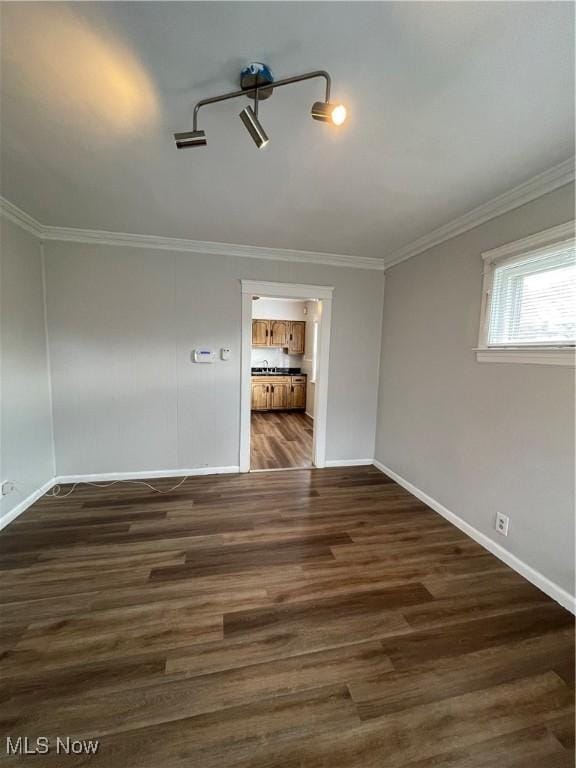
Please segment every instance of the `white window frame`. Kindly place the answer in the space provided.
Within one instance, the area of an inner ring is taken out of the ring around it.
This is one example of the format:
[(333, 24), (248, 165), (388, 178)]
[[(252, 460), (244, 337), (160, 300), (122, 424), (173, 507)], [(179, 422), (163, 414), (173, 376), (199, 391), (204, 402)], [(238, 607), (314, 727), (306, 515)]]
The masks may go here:
[(576, 353), (573, 345), (556, 345), (540, 344), (516, 346), (512, 345), (504, 345), (492, 346), (488, 345), (488, 335), (490, 319), (491, 297), (495, 268), (508, 260), (516, 259), (524, 253), (532, 254), (539, 249), (545, 249), (555, 244), (574, 238), (575, 222), (571, 221), (561, 225), (483, 253), (482, 257), (484, 262), (481, 310), (478, 344), (475, 350), (478, 362), (488, 362), (575, 366)]

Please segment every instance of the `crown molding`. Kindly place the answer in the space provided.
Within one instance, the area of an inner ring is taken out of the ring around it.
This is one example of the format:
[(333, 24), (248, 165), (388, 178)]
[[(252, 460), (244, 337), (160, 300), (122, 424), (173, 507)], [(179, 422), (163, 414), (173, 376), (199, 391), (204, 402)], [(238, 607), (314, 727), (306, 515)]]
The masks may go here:
[(32, 217), (4, 198), (0, 197), (0, 213), (7, 218), (44, 241), (72, 242), (98, 245), (121, 246), (203, 254), (306, 263), (380, 271), (384, 271), (384, 262), (380, 259), (328, 253), (214, 242), (150, 235), (135, 234), (43, 225)]
[(546, 171), (404, 246), (383, 259), (328, 253), (193, 240), (151, 235), (145, 235), (43, 225), (32, 217), (4, 198), (0, 197), (0, 213), (7, 218), (44, 241), (72, 242), (99, 245), (123, 246), (214, 255), (305, 263), (383, 271), (492, 219), (573, 181), (575, 177), (575, 158), (571, 158)]
[(0, 214), (20, 227), (39, 238), (42, 238), (44, 229), (40, 223), (28, 214), (4, 198), (0, 196)]
[(324, 265), (384, 271), (384, 260), (365, 257), (298, 250), (193, 240), (151, 235), (143, 235), (47, 226), (43, 228), (45, 240), (68, 242), (90, 243), (102, 245), (125, 246), (194, 253), (208, 255), (216, 255), (284, 261), (320, 264)]
[(500, 195), (406, 245), (392, 253), (384, 259), (385, 269), (392, 267), (456, 236), (465, 232), (558, 188), (574, 181), (575, 175), (575, 158), (572, 157)]

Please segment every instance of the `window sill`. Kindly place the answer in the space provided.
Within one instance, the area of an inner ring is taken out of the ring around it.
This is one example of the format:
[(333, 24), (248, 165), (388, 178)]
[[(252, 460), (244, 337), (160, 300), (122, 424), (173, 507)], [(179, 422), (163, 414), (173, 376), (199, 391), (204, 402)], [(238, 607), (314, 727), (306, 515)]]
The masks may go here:
[(532, 347), (528, 348), (501, 347), (503, 348), (479, 348), (475, 349), (477, 362), (532, 364), (575, 367), (575, 348)]

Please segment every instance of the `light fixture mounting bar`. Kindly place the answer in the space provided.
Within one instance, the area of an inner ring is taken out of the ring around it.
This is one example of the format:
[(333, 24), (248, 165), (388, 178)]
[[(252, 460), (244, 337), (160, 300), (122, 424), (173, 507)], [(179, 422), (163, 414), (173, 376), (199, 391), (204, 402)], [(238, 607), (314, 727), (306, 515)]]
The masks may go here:
[(227, 93), (222, 95), (204, 99), (197, 102), (194, 108), (193, 117), (193, 131), (197, 131), (197, 116), (201, 107), (211, 104), (233, 99), (253, 95), (256, 100), (259, 90), (272, 90), (279, 87), (304, 81), (317, 78), (324, 78), (326, 84), (325, 89), (325, 101), (330, 102), (331, 79), (329, 73), (323, 70), (317, 70), (280, 80), (267, 83), (261, 85), (250, 89), (243, 89)]

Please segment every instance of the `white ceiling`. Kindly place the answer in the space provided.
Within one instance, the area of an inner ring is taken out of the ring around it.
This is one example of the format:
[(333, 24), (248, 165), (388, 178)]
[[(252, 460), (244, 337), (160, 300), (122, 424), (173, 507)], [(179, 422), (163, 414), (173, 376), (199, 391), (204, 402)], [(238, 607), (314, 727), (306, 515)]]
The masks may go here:
[[(415, 239), (571, 156), (574, 152), (574, 7), (568, 2), (325, 2), (315, 3), (175, 2), (29, 3), (2, 3), (2, 195), (45, 224), (382, 258)], [(267, 61), (279, 78), (323, 67), (333, 77), (333, 97), (348, 104), (351, 119), (341, 130), (312, 121), (308, 112), (313, 101), (323, 96), (322, 80), (280, 89), (261, 108), (261, 119), (272, 141), (263, 152), (256, 149), (237, 116), (244, 103), (236, 100), (200, 110), (200, 127), (207, 131), (208, 148), (176, 150), (171, 134), (189, 129), (194, 101), (237, 88), (239, 68), (249, 60)]]

